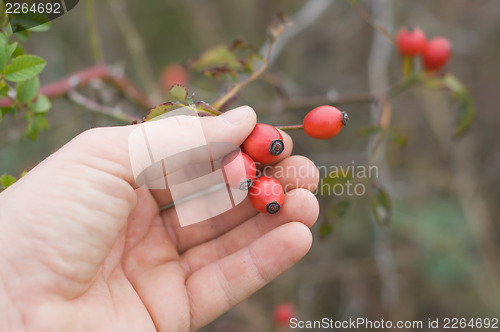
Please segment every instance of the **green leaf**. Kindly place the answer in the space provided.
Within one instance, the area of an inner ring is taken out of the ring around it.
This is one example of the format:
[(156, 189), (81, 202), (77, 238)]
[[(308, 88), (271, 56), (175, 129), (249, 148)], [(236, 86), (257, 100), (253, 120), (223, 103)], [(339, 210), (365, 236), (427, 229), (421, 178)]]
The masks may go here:
[(21, 55), (24, 55), (25, 53), (24, 49), (19, 45), (20, 44), (14, 43), (17, 44), (15, 49), (12, 54), (12, 57), (17, 57)]
[(14, 116), (16, 112), (16, 108), (11, 106), (7, 107), (2, 107), (0, 108), (2, 115), (5, 115), (9, 113)]
[(27, 137), (32, 140), (36, 140), (38, 136), (39, 131), (38, 124), (35, 118), (35, 116), (31, 115), (32, 116), (27, 116), (27, 122), (28, 120), (27, 126), (25, 131), (24, 136)]
[(201, 55), (199, 59), (193, 62), (190, 66), (195, 70), (200, 70), (209, 67), (217, 67), (225, 65), (231, 68), (239, 67), (238, 60), (236, 54), (225, 45), (219, 44), (206, 51)]
[(186, 103), (187, 99), (188, 93), (186, 88), (183, 86), (179, 84), (173, 84), (169, 91), (171, 96), (171, 97), (180, 101), (185, 101)]
[(20, 41), (25, 42), (28, 40), (30, 34), (29, 30), (22, 30), (18, 32), (17, 32), (14, 34)]
[(5, 69), (4, 74), (6, 79), (15, 82), (23, 81), (24, 80), (29, 79), (39, 74), (44, 68), (46, 64), (45, 60), (37, 56), (33, 55), (21, 55), (13, 60)]
[(476, 109), (471, 97), (469, 94), (464, 94), (462, 98), (457, 115), (457, 123), (455, 128), (454, 135), (456, 137), (460, 136), (467, 132), (474, 120), (476, 113)]
[(42, 131), (46, 130), (49, 126), (49, 124), (46, 117), (46, 114), (36, 114), (35, 116), (35, 120), (40, 131)]
[(9, 92), (9, 86), (7, 85), (5, 85), (0, 88), (0, 98), (4, 98), (7, 97), (7, 96)]
[(456, 125), (454, 135), (456, 137), (463, 135), (470, 127), (474, 120), (476, 112), (475, 106), (470, 93), (467, 88), (458, 78), (451, 74), (446, 74), (443, 80), (444, 85), (451, 91), (453, 97), (459, 101), (459, 107), (457, 115)]
[(374, 192), (371, 197), (371, 206), (374, 217), (377, 222), (382, 225), (386, 225), (389, 223), (391, 216), (391, 205), (390, 198), (387, 192), (383, 189), (379, 187), (376, 187)]
[(39, 95), (37, 99), (32, 108), (33, 112), (36, 114), (42, 114), (47, 112), (51, 107), (51, 103), (49, 99), (44, 95)]
[(26, 103), (30, 101), (35, 98), (38, 92), (40, 85), (39, 78), (36, 76), (30, 79), (18, 82), (16, 86), (17, 100), (21, 102), (22, 103)]
[(29, 28), (29, 31), (34, 32), (44, 32), (50, 30), (51, 26), (51, 23), (48, 21), (46, 22), (33, 27)]
[(7, 37), (2, 33), (0, 33), (0, 72), (3, 72), (4, 69), (8, 59), (6, 52), (7, 41)]
[(12, 42), (14, 43), (7, 44), (6, 47), (6, 53), (7, 59), (9, 59), (14, 56), (14, 53), (18, 46), (18, 43), (16, 42)]
[(201, 111), (207, 113), (214, 114), (220, 114), (219, 112), (210, 105), (207, 103), (203, 101), (199, 101), (196, 103), (196, 107), (198, 111)]
[(161, 104), (150, 110), (149, 111), (144, 118), (143, 121), (144, 122), (155, 120), (155, 118), (161, 119), (160, 118), (160, 116), (166, 113), (175, 106), (175, 104), (171, 102), (166, 102), (168, 103)]
[(45, 15), (41, 13), (27, 12), (29, 13), (24, 13), (17, 15), (13, 15), (10, 20), (11, 26), (14, 27), (14, 30), (19, 31), (24, 29), (28, 29), (35, 32), (47, 31), (50, 27), (49, 18)]
[(0, 186), (2, 189), (6, 189), (7, 188), (16, 182), (16, 178), (12, 176), (7, 174), (3, 174), (0, 178)]

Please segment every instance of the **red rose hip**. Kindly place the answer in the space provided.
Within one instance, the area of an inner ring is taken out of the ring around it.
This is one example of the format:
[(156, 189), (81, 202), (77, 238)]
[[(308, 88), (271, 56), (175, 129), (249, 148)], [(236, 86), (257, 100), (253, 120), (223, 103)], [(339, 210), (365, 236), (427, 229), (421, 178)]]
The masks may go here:
[(249, 199), (252, 205), (256, 209), (260, 212), (274, 214), (278, 212), (283, 204), (284, 200), (284, 191), (282, 185), (275, 179), (271, 177), (262, 176), (254, 181), (253, 185), (250, 188), (248, 193)]
[(241, 146), (243, 152), (247, 154), (256, 162), (263, 164), (267, 164), (275, 161), (282, 152), (283, 152), (284, 148), (283, 138), (280, 132), (274, 127), (270, 125), (259, 123), (258, 122), (254, 129)]
[(451, 43), (445, 38), (441, 37), (437, 37), (430, 40), (427, 44), (422, 55), (422, 63), (425, 70), (430, 71), (435, 71), (443, 67), (448, 61), (450, 57), (451, 53)]
[(426, 44), (426, 37), (423, 31), (419, 28), (409, 28), (403, 27), (399, 32), (396, 39), (396, 44), (398, 48), (400, 53), (405, 56), (414, 56), (419, 54), (423, 52), (425, 48)]
[(332, 106), (324, 105), (311, 110), (306, 116), (303, 121), (303, 128), (306, 134), (313, 138), (322, 139), (328, 139), (336, 136), (345, 125), (347, 125), (349, 118), (347, 114)]
[(251, 187), (256, 176), (256, 166), (254, 161), (246, 154), (240, 151), (234, 151), (229, 154), (222, 159), (221, 167), (225, 181), (231, 188), (238, 188), (241, 190), (247, 190)]
[(289, 327), (290, 325), (290, 320), (295, 317), (296, 317), (296, 312), (295, 307), (292, 303), (288, 302), (284, 302), (276, 306), (273, 312), (273, 316), (274, 322), (277, 326), (285, 327)]

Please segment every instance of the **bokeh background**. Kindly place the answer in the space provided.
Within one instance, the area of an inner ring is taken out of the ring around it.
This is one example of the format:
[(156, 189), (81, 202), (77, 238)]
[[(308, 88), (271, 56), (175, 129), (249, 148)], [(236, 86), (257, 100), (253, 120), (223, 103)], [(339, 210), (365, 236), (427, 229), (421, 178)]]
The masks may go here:
[[(500, 82), (500, 7), (497, 0), (371, 0), (359, 2), (375, 20), (394, 33), (403, 25), (419, 26), (430, 36), (446, 36), (453, 43), (453, 56), (446, 69), (455, 74), (470, 90), (477, 108), (477, 117), (469, 132), (459, 139), (452, 137), (457, 105), (446, 91), (415, 87), (391, 99), (392, 120), (390, 126), (407, 137), (407, 144), (402, 148), (384, 139), (374, 158), (366, 159), (374, 138), (359, 135), (359, 130), (370, 125), (377, 108), (375, 104), (361, 103), (338, 105), (352, 118), (349, 124), (336, 139), (324, 141), (310, 139), (300, 131), (292, 133), (295, 143), (294, 153), (306, 155), (318, 165), (377, 165), (379, 172), (378, 182), (391, 196), (391, 220), (385, 225), (375, 222), (370, 209), (370, 187), (362, 197), (351, 197), (351, 206), (343, 218), (329, 218), (329, 209), (345, 197), (319, 195), (322, 208), (320, 218), (313, 230), (315, 240), (311, 251), (300, 263), (250, 298), (208, 326), (202, 331), (274, 331), (272, 311), (279, 302), (293, 302), (301, 319), (309, 320), (325, 318), (342, 319), (363, 317), (374, 320), (423, 320), (448, 317), (500, 317), (499, 217), (500, 213), (500, 117), (498, 109)], [(258, 112), (260, 121), (276, 125), (298, 123), (312, 107), (336, 98), (381, 91), (401, 79), (401, 59), (392, 45), (362, 19), (347, 0), (265, 0), (243, 1), (221, 0), (174, 0), (152, 1), (112, 0), (95, 2), (95, 17), (89, 14), (89, 0), (82, 0), (75, 9), (54, 21), (50, 31), (32, 35), (23, 47), (29, 52), (42, 56), (49, 63), (41, 76), (42, 84), (54, 81), (97, 63), (93, 54), (92, 29), (97, 28), (105, 64), (121, 67), (128, 78), (158, 102), (168, 97), (160, 82), (161, 73), (168, 64), (185, 64), (216, 44), (229, 44), (239, 36), (259, 49), (266, 43), (266, 29), (276, 12), (284, 12), (292, 19), (291, 34), (280, 44), (268, 74), (245, 89), (234, 105), (249, 104)], [(64, 97), (55, 100), (48, 116), (50, 128), (33, 141), (22, 138), (26, 123), (21, 115), (14, 119), (6, 115), (0, 125), (0, 173), (19, 174), (35, 165), (80, 132), (96, 126), (119, 125), (119, 121), (94, 113)], [(80, 92), (108, 107), (117, 107), (130, 114), (141, 116), (146, 112), (103, 82), (94, 82)], [(229, 83), (190, 72), (189, 87), (199, 100), (213, 101)], [(330, 225), (333, 231), (325, 237), (318, 236), (322, 224)]]

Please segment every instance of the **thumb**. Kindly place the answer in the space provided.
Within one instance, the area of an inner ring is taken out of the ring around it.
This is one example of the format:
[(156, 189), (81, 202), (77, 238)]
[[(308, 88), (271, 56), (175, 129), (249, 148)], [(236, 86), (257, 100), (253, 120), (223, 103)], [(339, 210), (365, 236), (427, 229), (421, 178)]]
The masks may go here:
[[(81, 134), (48, 159), (55, 159), (72, 163), (82, 163), (119, 177), (125, 180), (133, 187), (137, 187), (136, 180), (147, 168), (150, 176), (156, 176), (156, 172), (173, 171), (189, 164), (207, 160), (207, 154), (203, 147), (213, 148), (222, 146), (214, 144), (224, 142), (228, 146), (240, 146), (256, 125), (256, 114), (250, 106), (242, 106), (226, 112), (219, 116), (199, 117), (194, 113), (170, 116), (176, 112), (167, 112), (168, 117), (158, 120), (130, 126), (99, 128), (89, 130)], [(168, 158), (168, 170), (163, 170), (160, 161)], [(214, 148), (213, 154), (226, 154), (222, 150)]]
[[(164, 188), (163, 176), (192, 165), (206, 166), (215, 160), (236, 149), (252, 131), (256, 122), (255, 112), (249, 106), (242, 106), (216, 117), (199, 117), (187, 109), (180, 109), (181, 114), (135, 126), (128, 134), (127, 140), (130, 169), (138, 187), (146, 184), (151, 189), (160, 189)], [(159, 180), (159, 188), (155, 186), (154, 180)]]

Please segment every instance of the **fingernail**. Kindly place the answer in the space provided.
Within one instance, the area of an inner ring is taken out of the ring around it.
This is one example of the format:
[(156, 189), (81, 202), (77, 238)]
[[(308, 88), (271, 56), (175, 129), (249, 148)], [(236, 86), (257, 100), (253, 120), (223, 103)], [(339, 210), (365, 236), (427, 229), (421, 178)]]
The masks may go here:
[(253, 110), (251, 107), (247, 106), (242, 106), (229, 111), (228, 111), (217, 117), (232, 125), (236, 125), (242, 123), (248, 118), (250, 114)]

